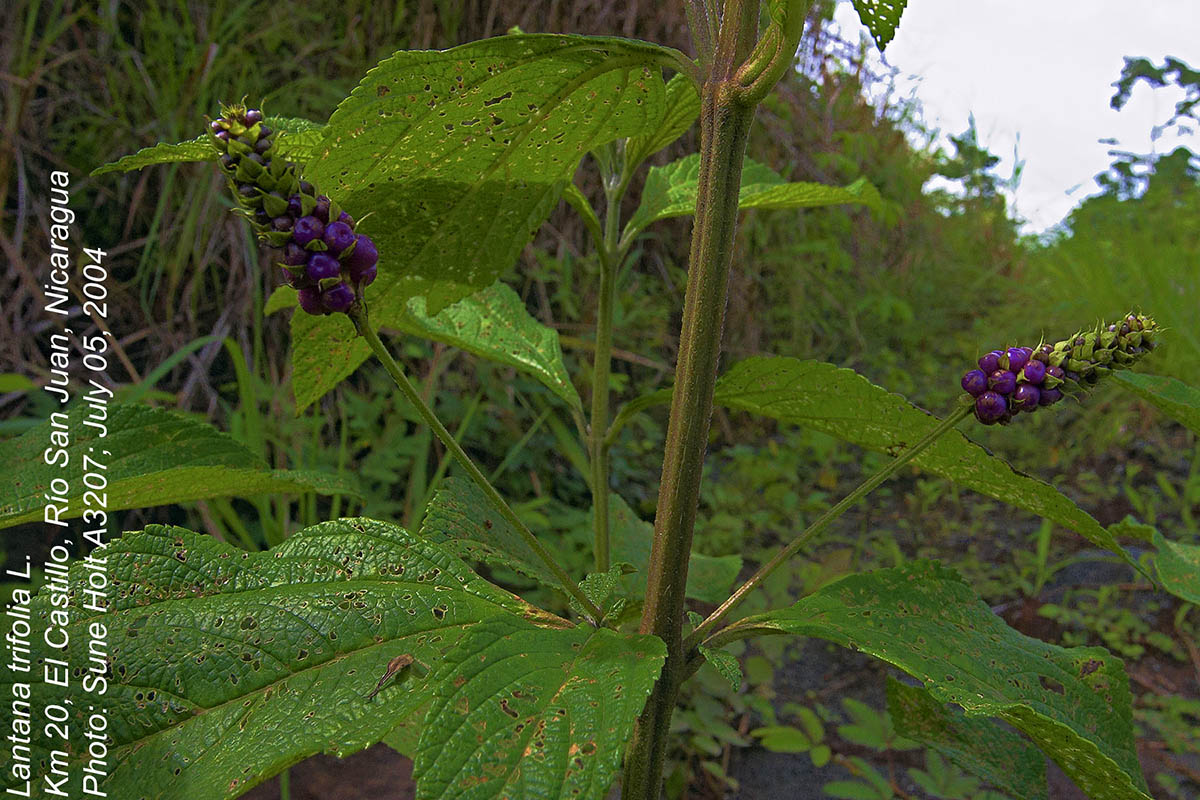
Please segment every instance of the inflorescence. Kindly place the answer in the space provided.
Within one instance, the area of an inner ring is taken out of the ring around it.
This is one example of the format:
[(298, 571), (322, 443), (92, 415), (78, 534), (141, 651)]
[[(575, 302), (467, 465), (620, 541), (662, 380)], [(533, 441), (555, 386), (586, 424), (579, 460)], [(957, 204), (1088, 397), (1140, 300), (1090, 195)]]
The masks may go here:
[(974, 400), (974, 415), (984, 424), (1007, 423), (1020, 412), (1033, 412), (1040, 407), (1053, 405), (1067, 395), (1077, 395), (1086, 391), (1113, 370), (1126, 368), (1154, 348), (1159, 326), (1148, 316), (1131, 313), (1117, 323), (1099, 326), (1094, 330), (1081, 332), (1054, 344), (1044, 343), (1035, 348), (1017, 347), (992, 351), (979, 358), (978, 367), (962, 375), (961, 386)]
[(298, 290), (300, 308), (313, 315), (349, 311), (377, 275), (378, 250), (370, 237), (355, 233), (356, 221), (327, 196), (318, 194), (313, 184), (301, 179), (296, 164), (275, 156), (275, 131), (266, 125), (261, 111), (240, 105), (222, 107), (222, 115), (209, 126), (218, 151), (221, 168), (229, 178), (240, 208), (259, 234), (259, 238), (280, 252), (278, 263), (288, 284)]

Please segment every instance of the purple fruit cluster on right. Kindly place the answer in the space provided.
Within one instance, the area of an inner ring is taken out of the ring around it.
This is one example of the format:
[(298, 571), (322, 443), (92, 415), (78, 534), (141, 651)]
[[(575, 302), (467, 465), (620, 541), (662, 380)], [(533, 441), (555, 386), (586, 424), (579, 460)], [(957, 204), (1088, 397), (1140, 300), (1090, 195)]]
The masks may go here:
[(966, 372), (961, 379), (962, 389), (974, 399), (974, 414), (984, 424), (1007, 423), (1021, 413), (1056, 404), (1067, 394), (1077, 394), (1089, 388), (1114, 369), (1126, 368), (1143, 355), (1153, 349), (1159, 328), (1152, 318), (1131, 312), (1119, 322), (1107, 325), (1102, 324), (1092, 331), (1078, 333), (1056, 344), (1043, 343), (1034, 348), (1023, 346), (991, 351), (978, 359), (978, 368)]
[(309, 314), (326, 314), (349, 311), (377, 276), (378, 249), (370, 237), (355, 232), (356, 221), (328, 197), (317, 193), (315, 186), (299, 177), (297, 165), (275, 156), (275, 131), (265, 124), (261, 110), (235, 105), (222, 107), (222, 115), (209, 125), (222, 169), (230, 179), (237, 202), (264, 242), (279, 251), (278, 262), (287, 283), (298, 291), (299, 305)]

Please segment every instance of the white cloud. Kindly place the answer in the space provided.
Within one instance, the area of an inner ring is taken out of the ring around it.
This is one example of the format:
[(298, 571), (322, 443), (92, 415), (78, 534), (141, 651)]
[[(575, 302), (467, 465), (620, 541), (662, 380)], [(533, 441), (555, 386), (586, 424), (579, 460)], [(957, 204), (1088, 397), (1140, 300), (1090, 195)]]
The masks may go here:
[[(965, 131), (969, 114), (974, 113), (981, 143), (1003, 160), (996, 171), (1006, 177), (1013, 167), (1013, 148), (1020, 138), (1018, 156), (1026, 161), (1022, 182), (1014, 197), (1016, 211), (1029, 222), (1027, 229), (1040, 232), (1060, 221), (1079, 200), (1097, 190), (1092, 178), (1110, 164), (1109, 146), (1098, 139), (1118, 138), (1122, 150), (1169, 153), (1181, 140), (1167, 137), (1152, 143), (1149, 130), (1169, 118), (1180, 92), (1171, 88), (1152, 90), (1142, 82), (1123, 111), (1114, 111), (1108, 105), (1125, 56), (1145, 57), (1158, 64), (1170, 54), (1198, 68), (1200, 59), (1200, 3), (1195, 0), (1162, 0), (1136, 5), (1110, 0), (1005, 0), (911, 0), (896, 35), (885, 52), (886, 63), (898, 69), (897, 88), (903, 96), (912, 91), (923, 106), (925, 121), (946, 135)], [(846, 37), (855, 40), (862, 28), (850, 2), (840, 3), (835, 18)]]

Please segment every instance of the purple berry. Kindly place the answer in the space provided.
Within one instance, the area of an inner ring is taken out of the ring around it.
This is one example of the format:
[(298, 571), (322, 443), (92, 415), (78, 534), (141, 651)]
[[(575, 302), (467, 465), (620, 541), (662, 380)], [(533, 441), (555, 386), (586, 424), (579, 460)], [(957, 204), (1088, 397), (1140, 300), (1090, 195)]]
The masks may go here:
[(961, 387), (970, 395), (977, 397), (988, 389), (988, 382), (986, 374), (981, 370), (975, 369), (964, 374), (961, 380)]
[(370, 285), (375, 279), (377, 275), (377, 266), (373, 265), (358, 273), (354, 280), (364, 286)]
[(224, 142), (228, 142), (230, 135), (227, 130), (219, 130), (215, 132), (215, 137), (219, 140)]
[(300, 195), (296, 194), (289, 197), (287, 211), (289, 215), (295, 218), (298, 218), (302, 216), (302, 205)]
[(218, 133), (224, 130), (223, 124), (223, 120), (219, 119), (217, 120), (213, 120), (210, 124), (210, 128), (214, 133)]
[(1064, 370), (1059, 366), (1050, 365), (1046, 367), (1045, 374), (1048, 376), (1056, 378), (1060, 380), (1064, 378), (1065, 374)]
[(354, 218), (346, 212), (342, 211), (339, 216), (337, 221), (344, 223), (353, 228), (355, 224)]
[(354, 290), (346, 283), (342, 282), (322, 292), (321, 299), (323, 304), (329, 311), (336, 312), (346, 311), (351, 305), (355, 298)]
[(309, 181), (301, 180), (299, 184), (300, 193), (309, 195), (313, 195), (315, 192), (315, 188)]
[(310, 254), (302, 247), (294, 242), (288, 242), (285, 247), (282, 262), (289, 266), (298, 266), (306, 264)]
[(1001, 420), (1007, 413), (1007, 403), (1004, 397), (992, 391), (986, 391), (977, 398), (975, 404), (975, 412), (978, 419), (985, 424), (993, 424)]
[(355, 234), (348, 224), (336, 220), (325, 227), (323, 239), (332, 254), (337, 255), (355, 242)]
[(1031, 412), (1037, 408), (1040, 398), (1040, 393), (1039, 389), (1031, 384), (1026, 383), (1018, 386), (1012, 396), (1014, 407), (1020, 410)]
[(248, 109), (245, 114), (244, 120), (247, 125), (254, 125), (263, 120), (263, 116), (261, 110), (257, 109)]
[(324, 233), (324, 225), (320, 220), (313, 216), (306, 216), (298, 219), (295, 224), (292, 234), (293, 240), (299, 245), (304, 246), (314, 240), (321, 238)]
[(318, 252), (310, 254), (305, 273), (309, 280), (314, 282), (337, 277), (340, 273), (340, 264), (336, 258), (324, 252)]
[(1015, 373), (1020, 371), (1029, 360), (1029, 353), (1027, 353), (1025, 348), (1016, 347), (1007, 349), (1007, 354), (1009, 362), (1009, 370)]
[(273, 230), (283, 232), (291, 229), (294, 221), (291, 216), (280, 216), (272, 219), (271, 224)]
[(993, 392), (1005, 395), (1011, 394), (1016, 388), (1016, 375), (1011, 371), (999, 369), (991, 373), (988, 379), (989, 388), (993, 390)]
[(328, 222), (330, 203), (330, 199), (326, 196), (322, 195), (317, 197), (317, 202), (311, 214), (319, 219), (323, 224)]
[(990, 374), (999, 368), (999, 358), (1003, 355), (1003, 351), (996, 350), (985, 355), (978, 360), (978, 364), (981, 370), (986, 374)]
[(314, 287), (299, 289), (298, 295), (299, 303), (302, 309), (308, 313), (316, 315), (326, 313), (326, 310), (322, 302), (320, 290)]
[(1031, 360), (1023, 367), (1022, 374), (1025, 380), (1032, 384), (1041, 384), (1047, 372), (1046, 366), (1043, 362), (1035, 360)]
[(356, 245), (354, 250), (346, 259), (345, 265), (349, 271), (350, 276), (353, 281), (358, 282), (362, 274), (370, 268), (375, 266), (378, 260), (378, 251), (372, 239), (366, 235), (358, 234), (355, 239)]
[(1062, 391), (1058, 389), (1040, 389), (1039, 405), (1044, 406), (1052, 405), (1062, 399), (1064, 395)]

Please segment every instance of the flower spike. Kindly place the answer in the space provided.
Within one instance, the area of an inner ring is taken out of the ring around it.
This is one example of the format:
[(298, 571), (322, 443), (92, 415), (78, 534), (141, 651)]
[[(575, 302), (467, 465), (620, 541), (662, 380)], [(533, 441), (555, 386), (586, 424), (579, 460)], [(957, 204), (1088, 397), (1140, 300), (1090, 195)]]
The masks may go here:
[(300, 308), (313, 315), (349, 311), (362, 300), (362, 289), (377, 277), (378, 250), (369, 236), (355, 233), (356, 221), (327, 196), (319, 194), (314, 186), (300, 177), (297, 164), (275, 156), (275, 131), (266, 124), (261, 110), (235, 104), (222, 107), (221, 116), (210, 123), (211, 138), (220, 154), (219, 162), (229, 181), (239, 207), (262, 241), (278, 251), (275, 261), (282, 270), (285, 281), (299, 292)]
[(1035, 348), (1017, 347), (991, 351), (978, 359), (978, 367), (962, 375), (961, 386), (974, 400), (975, 417), (985, 424), (1008, 423), (1020, 412), (1032, 412), (1041, 407), (1055, 404), (1067, 395), (1080, 396), (1114, 370), (1127, 368), (1153, 349), (1161, 329), (1151, 317), (1131, 312), (1118, 322), (1106, 325), (1102, 323), (1093, 330), (1081, 331), (1055, 344), (1044, 343)]

